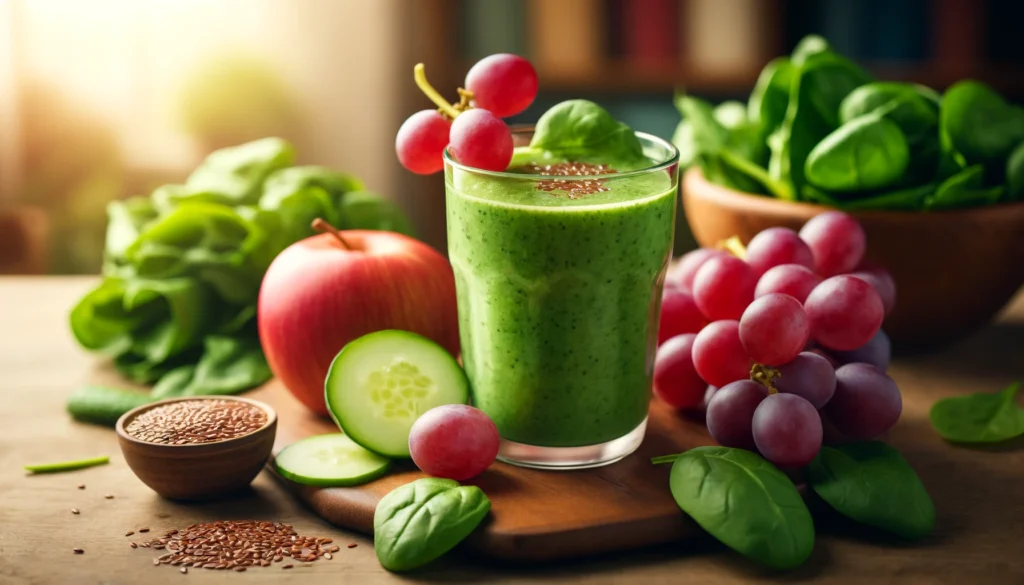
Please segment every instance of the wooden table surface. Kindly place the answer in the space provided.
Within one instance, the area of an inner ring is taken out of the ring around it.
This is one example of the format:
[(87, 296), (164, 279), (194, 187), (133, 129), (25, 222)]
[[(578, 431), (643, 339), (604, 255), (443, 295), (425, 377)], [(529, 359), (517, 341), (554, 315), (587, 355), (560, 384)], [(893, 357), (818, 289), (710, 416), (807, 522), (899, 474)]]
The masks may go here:
[[(228, 502), (186, 505), (162, 500), (135, 478), (122, 460), (112, 430), (71, 422), (63, 411), (65, 396), (81, 383), (100, 380), (117, 381), (102, 364), (76, 347), (66, 327), (66, 312), (94, 280), (82, 278), (0, 278), (0, 583), (7, 585), (47, 584), (278, 583), (283, 584), (315, 582), (367, 585), (404, 582), (677, 583), (711, 585), (776, 582), (883, 585), (893, 583), (1024, 584), (1024, 440), (989, 451), (949, 446), (929, 429), (926, 414), (936, 397), (976, 391), (993, 391), (1024, 375), (1024, 295), (1019, 296), (1000, 322), (941, 353), (898, 360), (890, 371), (904, 392), (904, 414), (889, 438), (917, 470), (934, 498), (938, 514), (936, 533), (925, 541), (912, 545), (884, 542), (831, 521), (820, 527), (814, 555), (804, 567), (783, 575), (761, 570), (706, 537), (651, 549), (554, 564), (502, 565), (458, 553), (411, 575), (391, 575), (379, 566), (368, 538), (339, 531), (301, 508), (265, 472), (256, 481), (250, 495)], [(155, 533), (199, 521), (245, 518), (273, 520), (293, 524), (300, 534), (330, 536), (340, 543), (357, 542), (358, 548), (344, 549), (331, 561), (321, 561), (288, 571), (272, 568), (239, 574), (194, 570), (185, 576), (168, 567), (151, 565), (152, 552), (129, 549), (125, 531), (147, 525)], [(93, 456), (110, 454), (112, 464), (72, 473), (28, 477), (20, 468), (28, 463)], [(86, 549), (84, 555), (73, 555), (74, 547)]]

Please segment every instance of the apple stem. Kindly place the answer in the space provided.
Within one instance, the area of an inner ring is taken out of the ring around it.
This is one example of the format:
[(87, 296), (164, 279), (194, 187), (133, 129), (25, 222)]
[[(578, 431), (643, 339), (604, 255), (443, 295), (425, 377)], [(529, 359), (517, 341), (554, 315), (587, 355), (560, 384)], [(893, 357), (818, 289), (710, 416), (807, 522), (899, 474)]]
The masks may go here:
[(337, 239), (345, 249), (349, 250), (353, 249), (344, 238), (341, 232), (336, 228), (321, 218), (315, 218), (311, 225), (312, 229), (319, 233), (329, 233)]

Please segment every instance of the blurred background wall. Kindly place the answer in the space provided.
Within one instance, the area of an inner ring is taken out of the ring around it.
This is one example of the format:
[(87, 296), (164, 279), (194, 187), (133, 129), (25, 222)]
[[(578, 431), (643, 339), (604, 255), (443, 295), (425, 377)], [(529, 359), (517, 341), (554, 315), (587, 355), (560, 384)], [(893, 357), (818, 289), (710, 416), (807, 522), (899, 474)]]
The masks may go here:
[[(541, 78), (541, 93), (533, 107), (512, 121), (533, 122), (549, 105), (569, 97), (594, 98), (636, 129), (670, 138), (678, 119), (670, 98), (677, 88), (715, 100), (746, 98), (764, 62), (791, 49), (803, 35), (816, 31), (882, 78), (918, 81), (941, 90), (963, 76), (984, 80), (1017, 102), (1024, 96), (1024, 43), (1019, 42), (1024, 3), (1016, 0), (0, 0), (0, 272), (90, 273), (99, 270), (107, 201), (149, 191), (161, 183), (180, 181), (211, 149), (273, 134), (295, 142), (302, 162), (324, 164), (359, 175), (371, 189), (395, 199), (413, 218), (424, 241), (444, 249), (443, 185), (440, 176), (415, 177), (401, 170), (392, 152), (395, 132), (407, 114), (430, 106), (412, 85), (412, 65), (423, 60), (431, 81), (450, 97), (473, 61), (493, 52), (517, 52), (533, 59)], [(678, 248), (692, 245), (682, 221)]]

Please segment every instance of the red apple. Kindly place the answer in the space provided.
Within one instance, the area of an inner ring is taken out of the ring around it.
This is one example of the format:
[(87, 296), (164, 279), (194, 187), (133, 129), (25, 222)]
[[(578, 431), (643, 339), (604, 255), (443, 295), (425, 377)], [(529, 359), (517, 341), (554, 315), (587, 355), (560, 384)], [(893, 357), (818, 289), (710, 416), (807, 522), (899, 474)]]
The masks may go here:
[(271, 369), (298, 400), (315, 412), (327, 414), (324, 396), (324, 381), (332, 360), (347, 343), (368, 333), (389, 329), (411, 331), (433, 339), (457, 357), (459, 346), (455, 284), (451, 266), (441, 254), (422, 242), (393, 232), (352, 230), (313, 236), (291, 245), (273, 261), (263, 280), (258, 301), (259, 336)]

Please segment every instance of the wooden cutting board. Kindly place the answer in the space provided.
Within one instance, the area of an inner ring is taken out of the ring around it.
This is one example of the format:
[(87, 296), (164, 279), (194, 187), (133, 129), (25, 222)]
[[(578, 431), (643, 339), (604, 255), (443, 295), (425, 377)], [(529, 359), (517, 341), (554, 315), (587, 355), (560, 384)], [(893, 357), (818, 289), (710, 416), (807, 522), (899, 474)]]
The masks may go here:
[[(466, 542), (483, 555), (501, 558), (532, 560), (590, 555), (673, 541), (700, 533), (699, 527), (679, 510), (668, 489), (670, 465), (651, 465), (650, 458), (713, 443), (702, 420), (675, 413), (657, 401), (653, 400), (646, 438), (637, 452), (621, 461), (598, 469), (554, 472), (521, 468), (497, 462), (482, 475), (465, 483), (481, 486), (492, 502), (491, 516)], [(335, 525), (367, 534), (372, 533), (373, 512), (379, 499), (394, 488), (425, 476), (410, 463), (398, 464), (389, 474), (368, 484), (349, 488), (317, 488), (300, 485), (276, 476), (315, 513)], [(274, 453), (292, 443), (307, 436), (339, 431), (333, 422), (310, 413), (275, 381), (251, 396), (272, 405), (280, 415)]]

